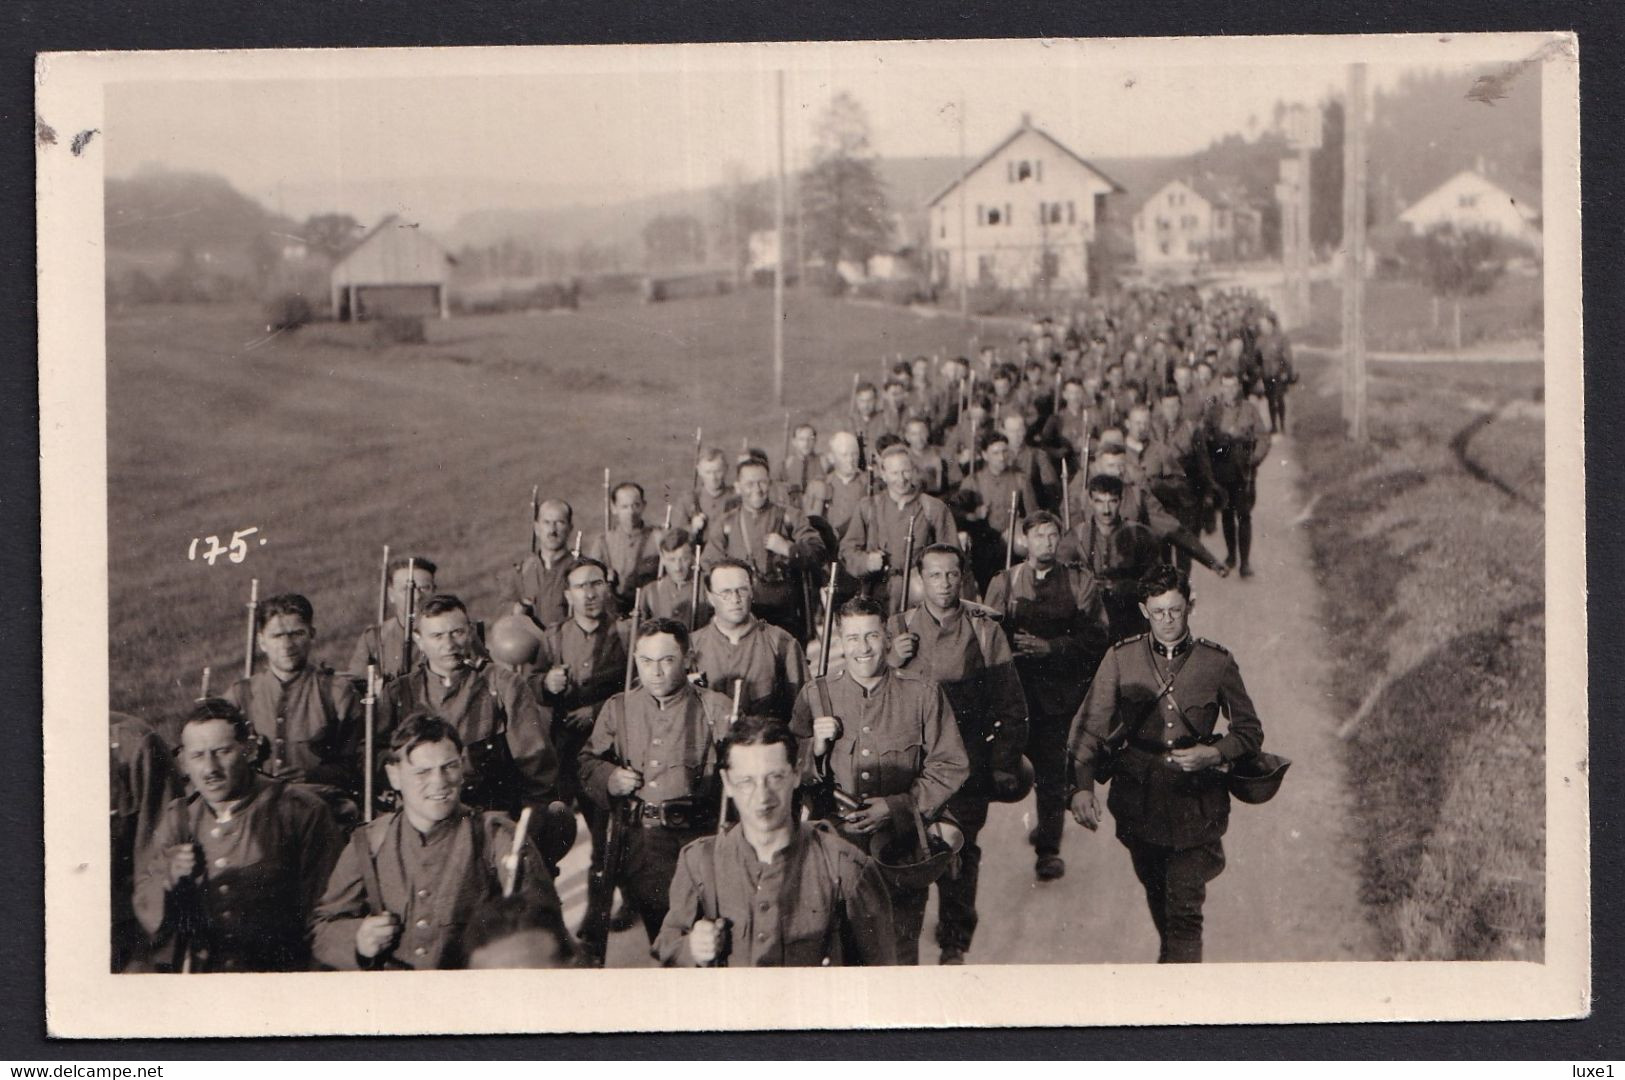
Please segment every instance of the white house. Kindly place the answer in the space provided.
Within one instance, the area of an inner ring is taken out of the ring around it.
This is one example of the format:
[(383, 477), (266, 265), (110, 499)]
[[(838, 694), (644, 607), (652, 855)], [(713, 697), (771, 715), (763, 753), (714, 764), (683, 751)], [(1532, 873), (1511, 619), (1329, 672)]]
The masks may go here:
[(1136, 262), (1145, 269), (1189, 268), (1199, 263), (1242, 260), (1258, 256), (1262, 218), (1237, 189), (1211, 178), (1172, 179), (1152, 193), (1133, 214), (1132, 222)]
[(348, 321), (391, 315), (437, 315), (443, 319), (448, 313), (447, 282), (455, 259), (416, 225), (391, 214), (378, 224), (332, 267), (330, 278), (332, 309), (338, 319)]
[(1400, 214), (1399, 220), (1416, 232), (1424, 232), (1437, 225), (1452, 224), (1458, 229), (1479, 228), (1529, 245), (1539, 251), (1541, 242), (1540, 207), (1538, 196), (1513, 183), (1492, 181), (1478, 170), (1462, 170), (1423, 196)]
[(1047, 133), (1033, 126), (1025, 114), (1019, 127), (959, 177), (935, 195), (928, 204), (930, 265), (933, 283), (940, 287), (958, 287), (962, 264), (971, 284), (1009, 287), (1085, 291), (1089, 286), (1090, 250), (1105, 215), (1106, 196), (1123, 190), (1118, 184)]

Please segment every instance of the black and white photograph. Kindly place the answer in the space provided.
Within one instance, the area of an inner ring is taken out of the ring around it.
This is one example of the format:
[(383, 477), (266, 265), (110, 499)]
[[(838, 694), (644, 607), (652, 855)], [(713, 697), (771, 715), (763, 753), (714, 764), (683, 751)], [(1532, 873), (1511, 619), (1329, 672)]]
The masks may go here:
[[(515, 1032), (1526, 1018), (1584, 1016), (1590, 1003), (1576, 49), (1573, 34), (958, 41), (41, 55), (38, 63), (48, 1000), (52, 1033), (65, 1036)], [(379, 1000), (445, 1001), (456, 1007), (380, 1011)], [(107, 788), (92, 762), (106, 716)]]

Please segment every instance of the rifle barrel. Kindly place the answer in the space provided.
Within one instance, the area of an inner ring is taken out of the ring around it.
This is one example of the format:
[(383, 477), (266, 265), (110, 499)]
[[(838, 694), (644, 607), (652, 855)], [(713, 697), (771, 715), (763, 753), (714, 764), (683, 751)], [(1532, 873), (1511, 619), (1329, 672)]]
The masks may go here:
[(367, 689), (364, 701), (364, 749), (362, 766), (363, 770), (363, 809), (364, 821), (369, 823), (373, 820), (374, 806), (375, 732), (375, 713), (377, 688), (376, 681), (377, 668), (370, 663), (367, 667)]
[(247, 604), (247, 625), (244, 670), (244, 678), (251, 678), (254, 672), (254, 656), (258, 599), (258, 579), (254, 577), (251, 581), (251, 589), (250, 598)]
[(387, 598), (389, 579), (388, 569), (390, 553), (389, 545), (385, 544), (383, 550), (381, 564), (377, 623), (381, 634), (387, 615)]
[(632, 690), (635, 673), (635, 650), (638, 639), (638, 621), (640, 616), (643, 587), (639, 586), (635, 591), (634, 603), (631, 614), (631, 625), (627, 650), (627, 657), (623, 690), (628, 693)]

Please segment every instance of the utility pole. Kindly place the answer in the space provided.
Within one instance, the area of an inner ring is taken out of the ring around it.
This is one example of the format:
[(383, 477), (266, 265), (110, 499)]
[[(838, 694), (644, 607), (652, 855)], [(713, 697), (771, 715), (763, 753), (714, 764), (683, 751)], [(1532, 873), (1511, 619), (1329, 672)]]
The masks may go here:
[(1349, 65), (1347, 99), (1345, 103), (1344, 177), (1344, 273), (1342, 319), (1342, 341), (1345, 368), (1343, 413), (1349, 437), (1359, 443), (1367, 439), (1366, 409), (1366, 349), (1364, 321), (1364, 271), (1366, 256), (1366, 153), (1365, 145), (1366, 68), (1363, 63)]
[(774, 404), (780, 408), (784, 405), (783, 350), (784, 298), (785, 226), (785, 140), (784, 117), (784, 71), (776, 72), (777, 108), (777, 182), (775, 188), (775, 263), (773, 321)]
[(965, 110), (965, 98), (962, 92), (958, 110), (959, 128), (959, 154), (961, 174), (959, 185), (959, 231), (960, 235), (959, 268), (959, 302), (961, 319), (968, 321), (968, 231), (966, 193), (967, 180)]

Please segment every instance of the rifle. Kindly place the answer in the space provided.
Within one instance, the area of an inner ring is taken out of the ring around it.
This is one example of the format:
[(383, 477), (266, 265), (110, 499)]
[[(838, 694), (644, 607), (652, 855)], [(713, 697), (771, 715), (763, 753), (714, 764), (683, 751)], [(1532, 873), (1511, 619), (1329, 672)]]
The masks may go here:
[(627, 657), (623, 688), (629, 694), (633, 686), (635, 671), (635, 649), (638, 639), (638, 621), (640, 617), (643, 587), (639, 586), (635, 591), (634, 600), (631, 616), (631, 624), (627, 649)]
[(407, 607), (407, 616), (403, 631), (402, 658), (402, 671), (408, 673), (412, 670), (412, 637), (415, 627), (417, 600), (417, 589), (415, 577), (415, 556), (408, 560)]
[(1012, 491), (1011, 498), (1010, 512), (1006, 535), (1005, 571), (1009, 571), (1013, 563), (1014, 543), (1017, 511), (1019, 495), (1019, 491)]
[[(835, 619), (835, 596), (839, 564), (837, 559), (831, 563), (823, 625), (820, 639), (821, 645), (817, 671), (812, 683), (816, 701), (817, 716), (833, 716), (833, 708), (826, 682), (830, 663)], [(811, 815), (815, 820), (831, 818), (858, 807), (862, 803), (837, 787), (826, 760), (822, 767), (817, 768), (818, 781), (811, 790)], [(837, 717), (837, 739), (841, 726)]]
[(1066, 459), (1063, 455), (1061, 462), (1061, 480), (1063, 523), (1063, 533), (1070, 531), (1070, 516), (1069, 467)]
[(921, 510), (916, 510), (915, 514), (910, 518), (906, 536), (903, 581), (902, 593), (896, 609), (899, 614), (908, 609), (915, 548), (916, 524)]
[(366, 676), (366, 693), (363, 699), (364, 711), (363, 792), (363, 810), (364, 822), (371, 823), (374, 815), (375, 726), (376, 720), (375, 708), (377, 698), (376, 665), (368, 664)]
[(539, 485), (533, 485), (530, 503), (529, 539), (530, 553), (534, 555), (538, 554), (538, 543), (534, 526), (539, 514)]
[(698, 509), (698, 496), (700, 492), (700, 482), (697, 471), (703, 451), (702, 446), (702, 439), (703, 427), (697, 427), (695, 437), (695, 447), (694, 468), (692, 473), (693, 489), (696, 499), (696, 509)]
[(694, 564), (691, 571), (691, 606), (688, 621), (688, 629), (692, 633), (697, 625), (697, 612), (700, 596), (700, 582), (702, 571), (699, 561), (700, 551), (700, 546), (697, 541), (694, 545)]
[(579, 558), (581, 554), (582, 544), (582, 534), (581, 530), (577, 530), (571, 553), (573, 558)]
[(502, 894), (505, 899), (511, 897), (518, 883), (523, 847), (532, 814), (532, 807), (528, 806), (523, 807), (516, 826), (513, 843), (509, 854), (504, 861), (502, 880)]
[[(616, 883), (624, 868), (630, 830), (637, 827), (642, 801), (635, 794), (622, 797), (611, 797), (603, 847), (592, 867), (588, 883), (586, 910), (579, 935), (582, 941), (588, 966), (602, 968), (604, 964)], [(612, 749), (611, 761), (619, 767), (623, 764), (620, 758)]]
[[(387, 615), (387, 597), (389, 581), (389, 545), (385, 544), (383, 548), (381, 564), (377, 622), (381, 636)], [(532, 552), (535, 553), (535, 542), (533, 534), (532, 543)]]
[(609, 468), (605, 468), (602, 488), (603, 494), (602, 500), (603, 504), (604, 530), (606, 542), (606, 554), (608, 549), (608, 536), (611, 530), (612, 521), (611, 516), (611, 474)]
[(251, 678), (254, 672), (254, 656), (258, 601), (258, 579), (254, 577), (251, 581), (250, 599), (247, 604), (247, 626), (244, 671), (244, 678)]
[(211, 673), (211, 666), (205, 665), (202, 670), (201, 687), (199, 701), (206, 700), (209, 696)]

